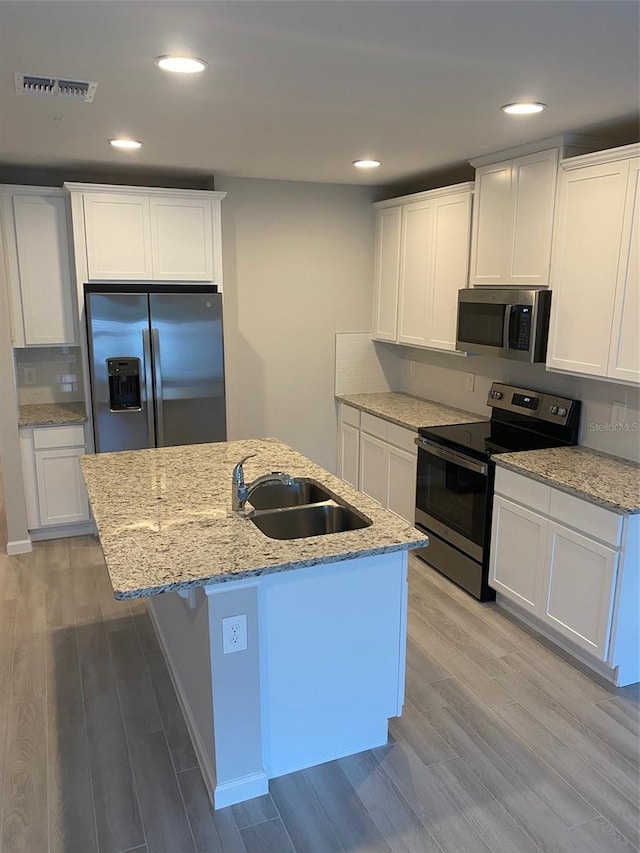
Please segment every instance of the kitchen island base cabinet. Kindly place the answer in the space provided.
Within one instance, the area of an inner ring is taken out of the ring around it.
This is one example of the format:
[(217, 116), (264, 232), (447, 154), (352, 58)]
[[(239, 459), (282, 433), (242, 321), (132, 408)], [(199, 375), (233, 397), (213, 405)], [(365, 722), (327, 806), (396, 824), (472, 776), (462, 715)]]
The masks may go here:
[[(407, 597), (407, 551), (398, 551), (211, 585), (195, 590), (190, 602), (171, 592), (149, 598), (151, 615), (189, 727), (209, 795), (216, 809), (267, 793), (269, 779), (386, 744), (388, 719), (401, 714), (404, 692)], [(223, 653), (223, 619), (240, 615), (247, 616), (247, 649), (232, 653)]]

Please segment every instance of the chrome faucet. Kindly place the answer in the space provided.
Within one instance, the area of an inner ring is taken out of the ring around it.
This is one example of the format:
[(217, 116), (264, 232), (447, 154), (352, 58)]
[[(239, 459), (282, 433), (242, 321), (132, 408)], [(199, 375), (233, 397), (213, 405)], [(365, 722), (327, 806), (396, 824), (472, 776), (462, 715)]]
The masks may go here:
[(246, 502), (257, 487), (266, 482), (280, 482), (286, 485), (290, 485), (293, 481), (289, 474), (282, 472), (273, 472), (259, 476), (247, 485), (244, 480), (244, 471), (243, 466), (246, 461), (257, 455), (253, 453), (244, 457), (235, 465), (232, 475), (232, 511), (238, 512), (243, 510)]

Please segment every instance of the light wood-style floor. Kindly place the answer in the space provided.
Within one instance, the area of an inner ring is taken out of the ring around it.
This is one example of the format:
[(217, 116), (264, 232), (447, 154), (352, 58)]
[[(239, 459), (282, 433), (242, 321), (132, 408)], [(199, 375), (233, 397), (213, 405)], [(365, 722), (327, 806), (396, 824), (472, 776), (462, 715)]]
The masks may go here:
[(614, 690), (583, 674), (504, 617), (493, 605), (480, 605), (414, 557), (411, 561), (407, 696), (403, 717), (392, 721), (389, 746), (274, 780), (269, 795), (214, 813), (210, 807), (189, 738), (143, 602), (115, 602), (95, 538), (85, 537), (37, 544), (33, 554), (0, 559), (0, 853), (188, 853), (534, 853), (631, 853), (638, 846), (639, 750), (638, 687)]

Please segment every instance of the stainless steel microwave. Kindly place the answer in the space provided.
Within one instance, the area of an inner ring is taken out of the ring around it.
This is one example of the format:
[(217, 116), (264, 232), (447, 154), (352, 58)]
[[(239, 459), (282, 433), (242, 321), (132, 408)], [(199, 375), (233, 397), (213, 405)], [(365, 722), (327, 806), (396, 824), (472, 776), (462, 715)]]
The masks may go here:
[(458, 296), (458, 305), (456, 347), (460, 350), (480, 354), (513, 359), (526, 362), (545, 362), (552, 291), (545, 289), (489, 288), (460, 289)]

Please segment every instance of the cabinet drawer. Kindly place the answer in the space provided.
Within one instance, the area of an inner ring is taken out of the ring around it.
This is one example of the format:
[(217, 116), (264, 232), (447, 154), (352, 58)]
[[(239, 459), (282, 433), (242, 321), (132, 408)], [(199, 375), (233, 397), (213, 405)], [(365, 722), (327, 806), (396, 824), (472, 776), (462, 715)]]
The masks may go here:
[(361, 412), (361, 428), (363, 431), (387, 441), (387, 433), (388, 421), (365, 412)]
[(340, 403), (339, 412), (339, 417), (340, 421), (347, 423), (355, 427), (360, 428), (361, 411), (344, 403)]
[(404, 427), (391, 423), (387, 423), (387, 440), (392, 444), (406, 451), (412, 455), (417, 456), (417, 447), (415, 444), (416, 433)]
[(529, 508), (548, 515), (550, 503), (551, 487), (523, 475), (505, 469), (498, 466), (495, 473), (495, 492), (507, 497)]
[(35, 449), (45, 449), (63, 447), (84, 447), (85, 442), (84, 433), (84, 427), (81, 425), (64, 425), (66, 426), (48, 427), (38, 427), (33, 429), (33, 443)]
[(602, 507), (556, 489), (551, 489), (549, 514), (554, 519), (575, 529), (585, 532), (589, 536), (615, 546), (619, 545), (621, 540), (623, 521), (623, 516)]

